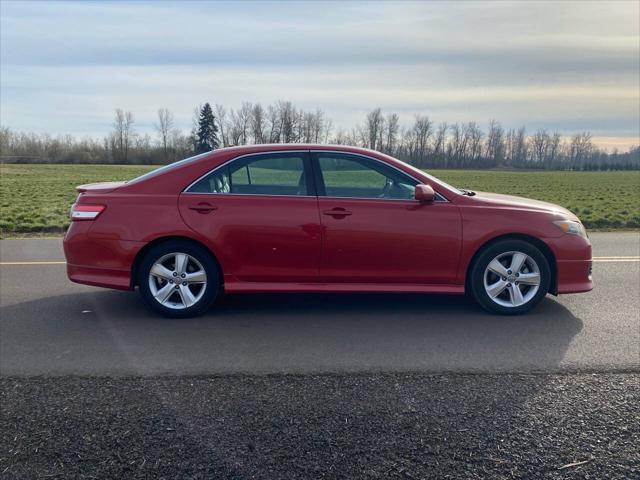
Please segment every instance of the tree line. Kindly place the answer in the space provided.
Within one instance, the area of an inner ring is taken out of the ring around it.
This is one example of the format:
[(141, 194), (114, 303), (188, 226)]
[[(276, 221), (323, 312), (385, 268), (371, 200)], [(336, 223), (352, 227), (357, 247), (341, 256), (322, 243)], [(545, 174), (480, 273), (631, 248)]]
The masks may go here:
[(321, 109), (309, 111), (296, 107), (291, 101), (280, 101), (264, 107), (259, 103), (244, 102), (236, 109), (206, 103), (194, 109), (191, 129), (187, 134), (176, 127), (173, 113), (165, 108), (159, 108), (154, 126), (155, 136), (136, 132), (133, 112), (116, 109), (111, 131), (103, 139), (89, 138), (78, 139), (70, 135), (52, 136), (45, 134), (16, 132), (7, 127), (0, 127), (0, 161), (16, 163), (70, 163), (165, 164), (199, 153), (229, 146), (272, 143), (323, 143), (360, 146), (380, 151), (404, 160), (420, 168), (525, 168), (571, 170), (621, 170), (640, 169), (640, 146), (633, 147), (627, 152), (606, 152), (596, 147), (589, 132), (578, 133), (569, 137), (542, 129), (529, 133), (524, 126), (516, 129), (505, 129), (497, 120), (491, 120), (485, 130), (476, 122), (436, 123), (424, 114), (415, 115), (409, 125), (402, 125), (398, 113), (385, 113), (379, 108), (370, 111), (360, 124), (350, 129), (333, 128), (333, 123)]

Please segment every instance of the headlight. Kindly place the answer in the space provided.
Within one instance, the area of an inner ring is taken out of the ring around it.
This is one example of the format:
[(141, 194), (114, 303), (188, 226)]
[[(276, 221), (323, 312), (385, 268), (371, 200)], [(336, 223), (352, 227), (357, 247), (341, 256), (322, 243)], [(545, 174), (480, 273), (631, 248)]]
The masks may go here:
[(587, 239), (586, 231), (583, 226), (580, 222), (565, 220), (561, 220), (552, 222), (561, 229), (564, 233), (568, 234), (577, 235)]

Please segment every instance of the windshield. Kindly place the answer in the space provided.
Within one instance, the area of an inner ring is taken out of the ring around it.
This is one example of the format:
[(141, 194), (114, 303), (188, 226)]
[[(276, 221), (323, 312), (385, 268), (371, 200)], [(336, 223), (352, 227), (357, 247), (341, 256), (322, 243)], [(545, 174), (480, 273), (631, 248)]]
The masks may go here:
[(126, 182), (127, 184), (135, 183), (139, 182), (166, 172), (183, 165), (199, 159), (211, 153), (212, 152), (207, 152), (197, 155), (162, 166)]

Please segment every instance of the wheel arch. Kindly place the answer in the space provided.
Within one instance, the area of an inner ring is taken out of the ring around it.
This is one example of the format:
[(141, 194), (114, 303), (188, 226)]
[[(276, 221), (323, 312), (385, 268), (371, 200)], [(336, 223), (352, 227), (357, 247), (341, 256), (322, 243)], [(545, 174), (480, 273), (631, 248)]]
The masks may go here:
[(551, 273), (551, 279), (549, 289), (549, 293), (557, 296), (557, 262), (554, 254), (550, 247), (543, 241), (531, 235), (516, 233), (510, 233), (494, 237), (484, 242), (481, 246), (477, 248), (467, 266), (465, 276), (465, 290), (469, 291), (470, 272), (481, 252), (490, 246), (500, 241), (507, 240), (521, 240), (531, 244), (540, 250), (547, 260)]
[(177, 235), (167, 236), (157, 238), (149, 242), (140, 249), (134, 258), (131, 269), (131, 288), (134, 289), (138, 284), (138, 271), (143, 259), (151, 249), (161, 244), (173, 241), (183, 241), (191, 243), (203, 248), (209, 252), (218, 267), (220, 285), (222, 286), (224, 278), (220, 262), (216, 255), (208, 246), (201, 242), (190, 237)]

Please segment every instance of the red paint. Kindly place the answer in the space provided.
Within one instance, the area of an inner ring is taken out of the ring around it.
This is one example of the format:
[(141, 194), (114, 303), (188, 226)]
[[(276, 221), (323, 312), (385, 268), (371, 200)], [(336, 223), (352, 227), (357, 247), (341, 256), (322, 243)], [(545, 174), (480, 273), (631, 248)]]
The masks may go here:
[[(138, 254), (148, 243), (168, 237), (185, 237), (201, 243), (213, 252), (221, 267), (227, 292), (321, 292), (338, 291), (464, 293), (465, 278), (471, 261), (480, 248), (497, 237), (516, 234), (532, 237), (545, 246), (554, 258), (558, 293), (583, 292), (593, 288), (590, 276), (591, 246), (587, 239), (564, 233), (551, 222), (563, 219), (578, 220), (572, 213), (558, 206), (521, 198), (481, 193), (472, 197), (461, 195), (422, 171), (378, 152), (353, 147), (304, 145), (262, 145), (229, 148), (212, 152), (147, 178), (127, 183), (115, 182), (77, 187), (80, 193), (74, 208), (83, 209), (90, 205), (105, 206), (94, 221), (72, 222), (64, 241), (69, 278), (75, 282), (121, 289), (132, 288), (132, 270)], [(416, 200), (337, 198), (310, 196), (280, 196), (182, 193), (191, 183), (214, 168), (238, 156), (253, 153), (291, 151), (335, 151), (365, 155), (404, 171), (446, 198), (447, 202), (420, 202)]]
[[(312, 282), (317, 280), (321, 243), (321, 231), (319, 224), (318, 203), (316, 197), (274, 196), (257, 198), (253, 195), (237, 195), (185, 194), (179, 198), (179, 210), (186, 224), (205, 239), (208, 247), (215, 252), (224, 274), (244, 282)], [(205, 202), (215, 205), (216, 210), (209, 214), (202, 214), (190, 208)]]
[(459, 208), (451, 203), (420, 203), (414, 200), (383, 200), (318, 198), (320, 211), (345, 209), (353, 213), (347, 217), (326, 215), (320, 216), (325, 233), (320, 266), (320, 282), (410, 284), (456, 284), (457, 269), (461, 246), (461, 219)]

